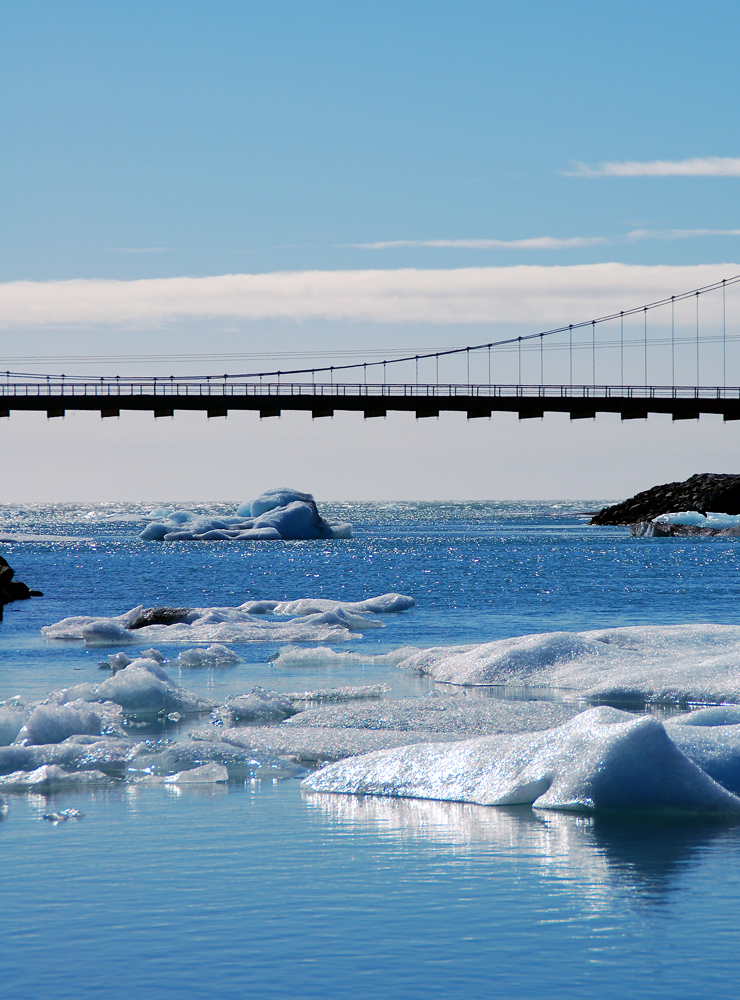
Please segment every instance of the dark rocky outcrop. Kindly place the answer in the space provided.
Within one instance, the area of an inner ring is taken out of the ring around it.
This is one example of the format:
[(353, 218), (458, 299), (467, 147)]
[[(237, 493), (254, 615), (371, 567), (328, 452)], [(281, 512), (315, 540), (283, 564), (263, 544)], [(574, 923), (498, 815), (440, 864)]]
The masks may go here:
[(189, 608), (164, 607), (159, 607), (144, 609), (139, 616), (129, 627), (132, 630), (140, 629), (152, 625), (169, 625), (183, 623), (190, 623), (197, 615)]
[(681, 511), (690, 511), (725, 513), (735, 515), (740, 514), (740, 475), (707, 473), (694, 475), (685, 481), (660, 485), (641, 492), (623, 502), (603, 509), (593, 516), (589, 523), (599, 525), (626, 525), (650, 521), (663, 514)]
[(40, 591), (30, 590), (26, 584), (20, 581), (14, 580), (14, 571), (3, 557), (0, 555), (0, 619), (2, 616), (2, 607), (6, 604), (16, 601), (28, 599), (35, 596), (43, 596)]

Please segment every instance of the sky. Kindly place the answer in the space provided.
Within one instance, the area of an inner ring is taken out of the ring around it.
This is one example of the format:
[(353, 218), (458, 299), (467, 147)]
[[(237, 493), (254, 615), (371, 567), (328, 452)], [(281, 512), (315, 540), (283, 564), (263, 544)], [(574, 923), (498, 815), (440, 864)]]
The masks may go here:
[[(352, 355), (461, 346), (576, 322), (740, 274), (740, 246), (737, 40), (740, 8), (730, 2), (508, 2), (271, 0), (143, 2), (0, 0), (0, 370), (107, 374), (222, 373), (230, 363), (243, 372), (308, 355), (327, 363)], [(301, 414), (270, 421), (245, 413), (209, 421), (197, 413), (166, 420), (124, 412), (118, 421), (72, 412), (63, 420), (15, 413), (0, 422), (0, 501), (240, 499), (284, 483), (328, 499), (436, 499), (615, 498), (699, 471), (738, 472), (739, 427), (706, 416), (691, 426), (657, 417), (624, 425), (607, 416), (575, 424), (556, 415), (521, 423), (511, 414), (469, 423), (453, 414), (421, 422), (400, 413), (367, 423), (349, 413), (318, 421)], [(730, 358), (729, 384), (740, 384), (740, 346)]]

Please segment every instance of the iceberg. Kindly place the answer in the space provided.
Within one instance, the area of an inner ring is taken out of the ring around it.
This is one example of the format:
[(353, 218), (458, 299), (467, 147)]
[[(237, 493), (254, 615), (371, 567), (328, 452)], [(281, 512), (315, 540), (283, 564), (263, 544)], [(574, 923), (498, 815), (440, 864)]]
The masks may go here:
[[(88, 646), (105, 646), (143, 642), (204, 642), (219, 645), (229, 642), (338, 642), (356, 638), (360, 632), (383, 625), (367, 615), (399, 613), (415, 606), (414, 598), (391, 593), (360, 601), (351, 601), (303, 599), (292, 601), (250, 600), (237, 607), (189, 608), (144, 608), (141, 604), (119, 616), (107, 617), (79, 616), (69, 617), (40, 629), (45, 638), (53, 640), (81, 640)], [(116, 654), (115, 661), (108, 659), (112, 668), (116, 670), (126, 654)]]
[(658, 811), (731, 814), (740, 817), (740, 798), (718, 783), (674, 744), (665, 727), (654, 716), (636, 716), (607, 707), (589, 709), (559, 727), (542, 732), (482, 737), (449, 744), (427, 743), (376, 752), (330, 765), (303, 780), (303, 786), (311, 791), (442, 800), (496, 806), (531, 804), (533, 808), (572, 811)]
[(352, 526), (345, 523), (330, 524), (321, 518), (313, 495), (285, 488), (270, 491), (240, 505), (234, 517), (214, 518), (189, 511), (154, 511), (152, 519), (138, 536), (145, 541), (205, 541), (222, 540), (233, 541), (340, 539), (352, 538)]
[(516, 689), (558, 689), (573, 692), (591, 702), (694, 704), (740, 703), (740, 626), (699, 624), (695, 625), (640, 626), (579, 632), (555, 632), (522, 636), (475, 645), (427, 648), (401, 662), (400, 667), (426, 674), (437, 681), (461, 685), (493, 685)]

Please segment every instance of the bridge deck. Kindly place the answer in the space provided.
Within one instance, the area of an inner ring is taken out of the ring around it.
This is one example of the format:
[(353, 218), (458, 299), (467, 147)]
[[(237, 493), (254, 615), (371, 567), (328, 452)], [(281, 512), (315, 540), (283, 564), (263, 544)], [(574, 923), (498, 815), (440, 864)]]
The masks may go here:
[(726, 420), (740, 419), (740, 387), (544, 385), (373, 384), (267, 383), (152, 379), (138, 382), (119, 380), (74, 381), (0, 382), (0, 416), (9, 416), (12, 411), (45, 411), (49, 417), (63, 416), (67, 411), (99, 411), (102, 417), (118, 416), (121, 410), (151, 411), (155, 416), (172, 416), (176, 410), (205, 411), (210, 417), (225, 416), (229, 410), (252, 410), (264, 417), (278, 416), (285, 411), (309, 411), (315, 417), (332, 416), (336, 410), (362, 412), (366, 418), (381, 417), (392, 411), (412, 412), (419, 418), (438, 416), (443, 411), (464, 412), (470, 418), (489, 417), (493, 412), (516, 412), (521, 419), (542, 417), (546, 411), (568, 413), (572, 419), (593, 418), (598, 413), (619, 413), (623, 419), (645, 418), (651, 413), (671, 414), (674, 419), (697, 419), (702, 414), (719, 414)]

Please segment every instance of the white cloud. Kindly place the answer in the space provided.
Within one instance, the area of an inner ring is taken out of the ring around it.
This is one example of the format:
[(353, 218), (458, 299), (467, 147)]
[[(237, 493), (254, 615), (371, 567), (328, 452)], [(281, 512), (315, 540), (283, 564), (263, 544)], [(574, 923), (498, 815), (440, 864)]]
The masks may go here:
[(686, 266), (650, 266), (604, 263), (572, 266), (528, 266), (419, 269), (284, 272), (121, 281), (117, 280), (20, 281), (0, 284), (0, 328), (85, 328), (99, 326), (126, 328), (161, 328), (185, 321), (212, 321), (221, 317), (244, 322), (274, 318), (293, 320), (363, 321), (381, 323), (469, 324), (506, 322), (551, 325), (574, 322), (699, 287), (740, 273), (740, 263)]
[(740, 177), (740, 158), (722, 157), (697, 157), (678, 161), (657, 160), (645, 162), (636, 161), (604, 162), (594, 166), (580, 162), (574, 162), (572, 170), (564, 171), (565, 176), (582, 177), (665, 177), (670, 176), (693, 177)]
[(629, 232), (625, 238), (629, 240), (677, 240), (690, 238), (716, 236), (740, 236), (740, 229), (679, 229), (657, 230), (636, 229)]
[(154, 253), (154, 254), (171, 252), (169, 247), (156, 246), (154, 247), (115, 247), (109, 248), (109, 252), (129, 254), (147, 254)]
[(639, 240), (676, 240), (700, 237), (719, 236), (740, 236), (740, 229), (673, 229), (659, 230), (635, 229), (626, 234), (612, 237), (601, 236), (560, 238), (546, 236), (511, 240), (489, 239), (410, 240), (382, 241), (348, 245), (357, 249), (379, 250), (401, 248), (505, 249), (548, 250), (568, 249), (619, 244)]
[(464, 239), (402, 240), (354, 244), (350, 246), (359, 249), (427, 248), (497, 249), (564, 249), (585, 247), (604, 244), (609, 241), (604, 237), (586, 237), (558, 238), (543, 236), (537, 237), (511, 240), (493, 239)]

